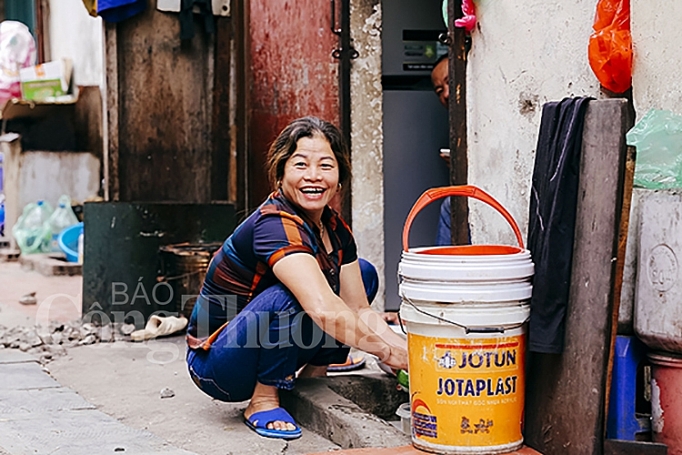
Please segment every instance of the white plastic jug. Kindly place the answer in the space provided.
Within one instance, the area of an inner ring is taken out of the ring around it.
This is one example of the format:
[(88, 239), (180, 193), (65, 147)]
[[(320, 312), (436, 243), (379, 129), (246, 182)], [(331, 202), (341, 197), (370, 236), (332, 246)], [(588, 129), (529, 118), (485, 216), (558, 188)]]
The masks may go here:
[(69, 197), (65, 195), (62, 195), (59, 200), (57, 209), (51, 215), (47, 222), (51, 233), (50, 252), (57, 252), (61, 251), (58, 244), (57, 239), (60, 233), (65, 229), (78, 223), (79, 221), (71, 207), (71, 202)]

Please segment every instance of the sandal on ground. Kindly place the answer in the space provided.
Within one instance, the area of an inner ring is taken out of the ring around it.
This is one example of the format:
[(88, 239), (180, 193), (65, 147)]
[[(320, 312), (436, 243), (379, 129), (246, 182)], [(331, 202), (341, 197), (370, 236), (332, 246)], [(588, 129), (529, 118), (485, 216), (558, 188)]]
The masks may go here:
[(143, 341), (173, 334), (182, 330), (186, 327), (188, 321), (184, 316), (180, 317), (171, 316), (167, 317), (161, 317), (157, 315), (151, 315), (144, 329), (138, 330), (131, 333), (130, 337), (132, 341)]
[[(272, 438), (285, 439), (295, 439), (300, 437), (302, 433), (300, 428), (296, 423), (291, 415), (287, 411), (280, 407), (273, 409), (254, 413), (248, 418), (244, 417), (246, 425), (252, 429), (261, 436)], [(295, 426), (295, 430), (289, 430), (269, 429), (266, 425), (278, 421), (289, 423)]]
[(366, 360), (364, 354), (355, 354), (351, 355), (349, 354), (345, 362), (341, 364), (332, 364), (328, 366), (327, 371), (330, 372), (343, 372), (350, 371), (362, 368), (365, 364)]

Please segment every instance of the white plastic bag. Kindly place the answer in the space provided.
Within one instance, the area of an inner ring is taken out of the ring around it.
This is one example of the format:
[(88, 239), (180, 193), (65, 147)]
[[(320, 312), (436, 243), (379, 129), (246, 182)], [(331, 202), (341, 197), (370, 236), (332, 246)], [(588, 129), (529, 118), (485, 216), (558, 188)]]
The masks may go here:
[(35, 41), (28, 28), (25, 24), (15, 21), (4, 21), (0, 23), (0, 109), (4, 106), (7, 100), (14, 98), (21, 98), (19, 71), (22, 68), (35, 65), (36, 59), (36, 48)]
[(59, 200), (57, 209), (52, 213), (47, 222), (51, 232), (51, 242), (50, 251), (55, 252), (60, 252), (61, 250), (57, 240), (60, 233), (65, 229), (78, 223), (79, 221), (71, 207), (71, 201), (68, 195), (62, 195)]
[(48, 202), (39, 201), (36, 203), (31, 203), (26, 205), (19, 219), (12, 229), (12, 234), (23, 254), (42, 253), (50, 252), (51, 233), (49, 225), (47, 221), (52, 213), (52, 209)]

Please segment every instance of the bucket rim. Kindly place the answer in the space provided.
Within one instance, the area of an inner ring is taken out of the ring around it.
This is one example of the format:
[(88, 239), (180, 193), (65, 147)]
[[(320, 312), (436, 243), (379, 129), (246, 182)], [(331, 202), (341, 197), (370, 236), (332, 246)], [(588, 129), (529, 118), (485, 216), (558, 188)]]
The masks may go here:
[(490, 244), (484, 244), (482, 245), (461, 245), (413, 247), (403, 251), (403, 256), (407, 257), (411, 256), (423, 258), (480, 258), (492, 259), (499, 258), (526, 258), (530, 259), (530, 250), (512, 245)]
[(668, 366), (676, 368), (682, 368), (682, 354), (659, 352), (656, 351), (647, 353), (647, 356), (652, 363), (656, 365), (664, 366)]

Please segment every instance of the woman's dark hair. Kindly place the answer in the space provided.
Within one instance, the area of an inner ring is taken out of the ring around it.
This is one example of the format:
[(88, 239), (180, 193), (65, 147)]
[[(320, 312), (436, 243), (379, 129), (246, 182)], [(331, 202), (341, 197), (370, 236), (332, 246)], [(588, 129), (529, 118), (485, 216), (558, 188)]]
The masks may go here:
[(286, 126), (271, 145), (267, 157), (267, 170), (270, 183), (274, 190), (277, 186), (277, 182), (283, 178), (285, 163), (289, 159), (296, 149), (298, 140), (305, 137), (311, 138), (318, 134), (322, 136), (328, 141), (339, 166), (339, 183), (346, 187), (351, 177), (351, 169), (349, 151), (346, 143), (338, 128), (330, 123), (315, 117), (304, 117), (295, 120)]

